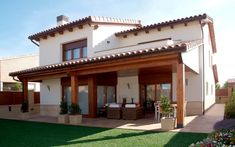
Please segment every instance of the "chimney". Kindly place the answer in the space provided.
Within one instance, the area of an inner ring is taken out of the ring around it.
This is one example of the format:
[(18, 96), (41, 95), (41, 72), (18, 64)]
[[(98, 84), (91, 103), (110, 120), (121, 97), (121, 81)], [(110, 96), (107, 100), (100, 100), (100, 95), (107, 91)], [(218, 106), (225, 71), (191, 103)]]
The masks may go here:
[(69, 22), (69, 18), (68, 17), (64, 15), (59, 15), (61, 16), (57, 16), (57, 26), (63, 25)]

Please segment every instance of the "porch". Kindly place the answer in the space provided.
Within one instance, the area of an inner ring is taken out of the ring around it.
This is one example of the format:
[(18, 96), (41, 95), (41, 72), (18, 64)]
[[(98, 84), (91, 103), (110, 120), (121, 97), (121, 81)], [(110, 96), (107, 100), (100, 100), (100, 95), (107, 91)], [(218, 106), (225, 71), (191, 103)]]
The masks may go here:
[[(161, 131), (161, 124), (157, 122), (150, 117), (147, 118), (143, 118), (138, 120), (121, 120), (102, 118), (83, 118), (83, 123), (78, 125), (81, 126), (89, 126), (93, 127), (112, 128), (128, 129), (137, 130), (146, 130), (157, 131)], [(211, 132), (215, 130), (215, 125), (219, 122), (223, 120), (224, 110), (224, 104), (215, 104), (214, 106), (207, 111), (205, 115), (199, 116), (186, 116), (185, 119), (185, 127), (183, 128), (173, 130), (171, 131), (192, 132), (198, 132), (203, 133), (201, 132), (207, 133)], [(26, 121), (32, 121), (50, 123), (58, 123), (57, 118), (58, 117), (46, 116), (42, 116), (38, 114), (31, 114), (29, 119)], [(10, 114), (6, 114), (2, 115), (0, 112), (0, 118), (11, 119), (19, 120), (21, 119), (19, 115), (19, 114), (14, 113)]]
[[(57, 106), (54, 107), (57, 109), (57, 116), (59, 112), (58, 107), (60, 99), (65, 99), (71, 103), (77, 103), (82, 107), (84, 116), (91, 118), (96, 118), (99, 104), (99, 93), (98, 86), (113, 86), (115, 90), (113, 98), (115, 99), (114, 103), (123, 103), (123, 99), (126, 98), (128, 103), (134, 103), (142, 107), (146, 101), (146, 86), (153, 84), (153, 85), (166, 83), (171, 84), (171, 91), (169, 95), (172, 101), (177, 103), (177, 127), (179, 128), (184, 127), (185, 121), (185, 73), (186, 71), (194, 73), (194, 71), (184, 64), (180, 53), (186, 51), (189, 45), (183, 43), (179, 45), (169, 46), (160, 48), (141, 50), (130, 52), (87, 59), (83, 59), (75, 61), (70, 61), (58, 64), (49, 65), (10, 74), (12, 76), (16, 76), (23, 82), (24, 88), (24, 99), (28, 99), (27, 83), (30, 81), (41, 81), (43, 87), (41, 96), (45, 99), (52, 99), (57, 96), (56, 100)], [(53, 87), (50, 86), (50, 79), (56, 79)], [(70, 94), (66, 96), (65, 92), (66, 87), (70, 90)], [(106, 97), (103, 104), (105, 104), (108, 100)], [(151, 101), (157, 101), (157, 96)], [(48, 79), (49, 83), (45, 83)], [(175, 82), (173, 84), (173, 77)], [(62, 89), (60, 93), (59, 89)]]

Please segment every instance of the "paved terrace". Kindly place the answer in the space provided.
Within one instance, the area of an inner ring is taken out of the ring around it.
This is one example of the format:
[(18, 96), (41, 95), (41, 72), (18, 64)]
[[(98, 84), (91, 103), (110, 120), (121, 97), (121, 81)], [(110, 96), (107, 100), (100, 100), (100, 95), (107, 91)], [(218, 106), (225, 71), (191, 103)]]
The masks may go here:
[[(156, 122), (153, 118), (154, 117), (148, 117), (143, 119), (135, 120), (120, 120), (101, 118), (83, 118), (83, 123), (78, 125), (83, 126), (92, 126), (96, 127), (113, 128), (129, 129), (138, 130), (144, 130), (161, 131), (161, 124)], [(172, 130), (172, 131), (191, 132), (199, 132), (208, 133), (214, 131), (214, 126), (223, 119), (224, 111), (224, 104), (215, 104), (214, 106), (207, 111), (205, 115), (197, 116), (188, 116), (184, 119), (186, 124), (184, 128)], [(49, 123), (57, 123), (57, 118), (55, 117), (41, 116), (38, 114), (30, 114), (30, 118), (25, 121), (29, 121), (44, 122)], [(20, 120), (21, 118), (19, 114), (14, 112), (12, 113), (9, 112), (3, 113), (0, 112), (0, 118), (13, 119)]]

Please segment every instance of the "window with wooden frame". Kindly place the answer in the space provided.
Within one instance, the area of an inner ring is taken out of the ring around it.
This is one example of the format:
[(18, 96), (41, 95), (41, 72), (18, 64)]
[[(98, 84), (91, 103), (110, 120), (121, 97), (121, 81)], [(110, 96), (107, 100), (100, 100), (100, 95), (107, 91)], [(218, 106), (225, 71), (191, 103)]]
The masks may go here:
[(63, 44), (63, 61), (76, 60), (74, 59), (86, 58), (87, 56), (87, 39), (83, 39), (85, 40), (81, 40), (69, 43)]

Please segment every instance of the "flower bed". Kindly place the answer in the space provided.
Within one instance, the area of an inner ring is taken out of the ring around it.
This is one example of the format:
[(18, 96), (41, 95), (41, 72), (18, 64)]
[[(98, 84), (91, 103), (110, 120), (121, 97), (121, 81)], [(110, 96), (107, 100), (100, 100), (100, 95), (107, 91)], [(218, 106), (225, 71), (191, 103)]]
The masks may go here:
[(218, 131), (215, 132), (210, 135), (205, 139), (202, 141), (200, 141), (196, 143), (191, 144), (190, 147), (213, 147), (222, 146), (220, 147), (224, 146), (233, 147), (235, 146), (235, 128), (231, 129), (226, 129)]

